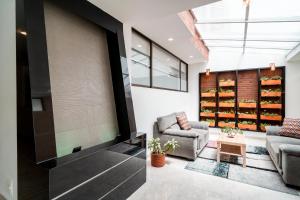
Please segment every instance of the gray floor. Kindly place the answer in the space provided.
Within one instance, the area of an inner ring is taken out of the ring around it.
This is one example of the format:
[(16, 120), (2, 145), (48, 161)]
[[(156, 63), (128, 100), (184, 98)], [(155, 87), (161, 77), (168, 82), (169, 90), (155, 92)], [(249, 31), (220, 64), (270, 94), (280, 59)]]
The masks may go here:
[[(187, 160), (169, 157), (167, 159), (167, 164), (162, 168), (157, 168), (151, 167), (149, 158), (147, 162), (148, 167), (147, 170), (147, 182), (128, 199), (131, 200), (190, 200), (203, 200), (201, 199), (210, 200), (263, 200), (269, 199), (276, 200), (292, 200), (300, 198), (296, 196), (270, 190), (259, 187), (241, 183), (218, 177), (207, 175), (184, 169), (187, 163)], [(261, 146), (265, 146), (265, 133), (245, 132), (247, 139), (246, 138), (247, 144)], [(210, 140), (216, 140), (219, 129), (210, 129)]]

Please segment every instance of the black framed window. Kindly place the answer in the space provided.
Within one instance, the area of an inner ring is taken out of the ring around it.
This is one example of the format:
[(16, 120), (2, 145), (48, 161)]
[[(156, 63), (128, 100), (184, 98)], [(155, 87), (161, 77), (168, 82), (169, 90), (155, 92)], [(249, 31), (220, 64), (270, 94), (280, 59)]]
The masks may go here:
[(177, 57), (165, 49), (138, 32), (133, 30), (132, 34), (131, 63), (132, 63), (131, 74), (132, 86), (138, 86), (179, 91), (188, 92), (188, 65)]
[(149, 41), (133, 31), (132, 38), (131, 58), (132, 68), (131, 72), (132, 76), (132, 83), (135, 85), (147, 86), (150, 87), (150, 41)]

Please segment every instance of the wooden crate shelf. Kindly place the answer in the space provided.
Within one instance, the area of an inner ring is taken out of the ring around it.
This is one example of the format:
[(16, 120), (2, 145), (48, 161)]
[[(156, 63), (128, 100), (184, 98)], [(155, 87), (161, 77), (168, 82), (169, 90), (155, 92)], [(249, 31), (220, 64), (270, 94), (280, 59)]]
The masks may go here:
[(210, 122), (209, 125), (209, 127), (215, 127), (215, 122)]
[(282, 109), (282, 104), (261, 104), (261, 108), (272, 109)]
[(257, 119), (257, 115), (255, 114), (239, 114), (238, 117), (240, 119)]
[(214, 102), (202, 102), (201, 105), (201, 107), (216, 107), (216, 103)]
[(257, 103), (239, 103), (239, 107), (242, 108), (256, 108), (257, 107)]
[(262, 80), (261, 83), (261, 85), (281, 85), (281, 80)]
[(235, 95), (235, 93), (233, 92), (219, 92), (219, 97), (234, 97)]
[(246, 124), (238, 124), (238, 128), (245, 130), (253, 130), (253, 131), (257, 130), (257, 125), (255, 124), (250, 124), (252, 125)]
[(235, 128), (235, 123), (230, 123), (218, 122), (218, 126), (221, 127), (226, 127)]
[(220, 87), (228, 87), (235, 86), (235, 81), (233, 80), (231, 81), (220, 81), (219, 84)]
[(276, 121), (281, 121), (282, 120), (282, 116), (278, 115), (279, 116), (270, 116), (262, 115), (260, 116), (261, 120), (265, 120)]
[(281, 96), (281, 92), (261, 92), (261, 96), (264, 97), (280, 97)]
[(233, 113), (220, 113), (219, 112), (218, 117), (223, 118), (235, 118), (235, 114)]
[(227, 108), (231, 108), (235, 107), (235, 103), (224, 103), (220, 102), (219, 105), (219, 107)]
[(205, 117), (215, 117), (215, 113), (212, 113), (202, 112), (201, 111), (200, 116)]
[(201, 93), (201, 97), (215, 97), (216, 95), (215, 91), (214, 93), (210, 92), (211, 93), (205, 92), (207, 93)]

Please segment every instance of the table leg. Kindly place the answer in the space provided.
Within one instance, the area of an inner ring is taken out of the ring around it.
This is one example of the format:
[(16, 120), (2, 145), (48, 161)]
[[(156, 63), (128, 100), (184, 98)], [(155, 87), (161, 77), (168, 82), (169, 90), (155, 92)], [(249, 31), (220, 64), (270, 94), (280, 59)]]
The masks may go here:
[(221, 146), (220, 142), (217, 142), (217, 163), (221, 162), (220, 161), (220, 150)]
[(246, 167), (246, 147), (244, 146), (240, 147), (242, 148), (243, 162), (243, 167)]

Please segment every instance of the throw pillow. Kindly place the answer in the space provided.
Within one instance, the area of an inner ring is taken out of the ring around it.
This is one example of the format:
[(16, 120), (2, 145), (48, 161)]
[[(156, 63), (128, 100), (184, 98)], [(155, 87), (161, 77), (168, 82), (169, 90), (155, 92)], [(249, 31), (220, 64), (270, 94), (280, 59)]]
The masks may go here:
[(297, 138), (300, 138), (300, 119), (285, 118), (283, 124), (283, 125), (281, 129), (279, 134), (282, 136)]
[(191, 129), (191, 125), (189, 124), (186, 116), (185, 114), (186, 113), (182, 114), (176, 116), (177, 120), (178, 123), (181, 129), (185, 130), (189, 130)]

